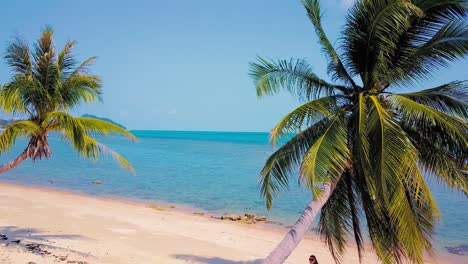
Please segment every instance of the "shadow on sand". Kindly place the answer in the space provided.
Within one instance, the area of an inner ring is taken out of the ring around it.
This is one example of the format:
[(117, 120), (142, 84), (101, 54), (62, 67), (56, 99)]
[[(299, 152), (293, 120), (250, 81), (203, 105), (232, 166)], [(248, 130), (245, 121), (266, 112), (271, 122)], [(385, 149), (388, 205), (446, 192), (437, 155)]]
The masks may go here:
[(180, 260), (190, 261), (191, 263), (204, 264), (261, 264), (261, 259), (254, 260), (248, 261), (237, 261), (231, 260), (215, 257), (204, 257), (192, 255), (178, 254), (176, 255), (172, 255), (177, 259), (182, 259)]
[(81, 239), (86, 238), (79, 235), (57, 234), (47, 234), (43, 231), (38, 229), (32, 228), (19, 228), (15, 226), (5, 226), (0, 228), (0, 245), (10, 246), (19, 248), (32, 253), (39, 255), (53, 255), (53, 252), (56, 251), (72, 253), (82, 256), (88, 255), (88, 253), (81, 252), (53, 245), (55, 243), (52, 239)]

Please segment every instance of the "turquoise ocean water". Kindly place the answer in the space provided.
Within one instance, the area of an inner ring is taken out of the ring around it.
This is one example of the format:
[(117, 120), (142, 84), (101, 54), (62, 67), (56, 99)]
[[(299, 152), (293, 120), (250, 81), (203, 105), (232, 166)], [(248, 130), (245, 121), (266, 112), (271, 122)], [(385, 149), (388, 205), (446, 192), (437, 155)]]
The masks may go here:
[[(51, 135), (50, 140), (53, 152), (51, 160), (27, 161), (19, 167), (0, 176), (0, 181), (5, 182), (49, 187), (82, 192), (94, 195), (100, 195), (176, 203), (213, 212), (230, 212), (234, 213), (253, 212), (257, 214), (267, 215), (270, 219), (292, 225), (311, 198), (310, 193), (300, 188), (296, 183), (296, 179), (291, 181), (291, 188), (277, 199), (271, 212), (266, 211), (264, 201), (259, 194), (258, 175), (266, 158), (272, 153), (273, 147), (268, 144), (268, 133), (169, 131), (132, 131), (139, 138), (139, 142), (135, 143), (120, 137), (109, 137), (101, 140), (106, 145), (123, 154), (135, 167), (137, 175), (135, 176), (121, 169), (115, 161), (107, 157), (93, 162), (80, 157), (57, 135)], [(445, 186), (437, 185), (435, 181), (431, 181), (431, 187), (441, 210), (442, 220), (437, 226), (436, 245), (440, 247), (468, 244), (468, 205), (466, 196), (451, 191)], [(0, 156), (0, 164), (8, 161), (23, 150), (27, 142), (20, 138), (14, 148), (9, 152)], [(92, 180), (102, 180), (102, 185), (92, 185)]]

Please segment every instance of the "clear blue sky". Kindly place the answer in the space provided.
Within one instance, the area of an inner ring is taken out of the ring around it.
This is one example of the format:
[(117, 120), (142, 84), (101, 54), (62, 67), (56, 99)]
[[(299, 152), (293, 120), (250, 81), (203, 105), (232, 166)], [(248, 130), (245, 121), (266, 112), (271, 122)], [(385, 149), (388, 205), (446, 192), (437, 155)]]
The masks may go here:
[[(45, 25), (51, 25), (55, 31), (55, 39), (60, 49), (66, 40), (78, 40), (76, 50), (81, 60), (94, 55), (99, 57), (92, 71), (103, 78), (104, 103), (83, 106), (73, 110), (74, 114), (90, 113), (111, 118), (134, 129), (249, 131), (268, 131), (280, 118), (298, 103), (293, 97), (285, 93), (260, 100), (256, 98), (254, 86), (248, 75), (248, 63), (258, 55), (274, 58), (307, 58), (318, 74), (325, 77), (325, 60), (320, 51), (312, 26), (308, 20), (299, 0), (247, 0), (225, 1), (214, 0), (148, 1), (100, 1), (96, 0), (62, 1), (6, 1), (2, 3), (2, 14), (0, 18), (0, 50), (5, 51), (8, 41), (13, 35), (19, 35), (31, 42), (36, 39)], [(324, 0), (322, 6), (325, 12), (324, 25), (331, 40), (336, 40), (341, 27), (344, 23), (347, 8), (352, 0)], [(440, 72), (435, 79), (411, 89), (427, 88), (456, 79), (467, 79), (468, 61), (464, 60), (453, 64), (452, 68)], [(9, 71), (3, 60), (0, 66), (0, 82), (5, 83), (9, 78)]]

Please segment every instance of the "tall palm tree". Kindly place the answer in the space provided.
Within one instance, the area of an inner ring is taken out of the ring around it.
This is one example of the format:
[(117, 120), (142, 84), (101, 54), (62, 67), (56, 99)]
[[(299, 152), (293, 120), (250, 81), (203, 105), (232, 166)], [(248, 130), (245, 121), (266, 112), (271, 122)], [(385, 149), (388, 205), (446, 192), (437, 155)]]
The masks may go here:
[(27, 43), (19, 39), (15, 39), (9, 44), (5, 58), (13, 73), (11, 81), (3, 86), (0, 91), (0, 106), (6, 113), (18, 113), (27, 116), (27, 119), (10, 124), (0, 135), (0, 154), (8, 151), (19, 136), (29, 137), (29, 142), (26, 148), (16, 159), (0, 166), (0, 174), (18, 166), (23, 161), (29, 158), (33, 160), (50, 157), (51, 151), (47, 140), (50, 132), (55, 131), (61, 132), (65, 139), (83, 156), (96, 159), (102, 153), (109, 153), (120, 162), (122, 167), (134, 171), (132, 166), (126, 159), (97, 141), (93, 136), (114, 133), (122, 134), (134, 140), (134, 136), (124, 129), (108, 122), (92, 118), (74, 117), (67, 113), (68, 110), (82, 102), (90, 103), (101, 99), (101, 81), (98, 76), (88, 74), (88, 68), (96, 57), (89, 58), (79, 65), (72, 52), (76, 42), (72, 41), (67, 42), (62, 50), (57, 54), (53, 40), (53, 32), (51, 28), (47, 28), (42, 31), (42, 35), (34, 45), (32, 52)]
[(320, 211), (318, 229), (336, 261), (340, 262), (349, 237), (354, 237), (360, 258), (363, 248), (363, 225), (367, 227), (369, 237), (376, 253), (383, 263), (401, 263), (405, 258), (414, 263), (423, 263), (423, 252), (432, 252), (431, 237), (434, 231), (434, 224), (439, 218), (439, 211), (425, 180), (433, 178), (455, 190), (468, 194), (468, 150), (467, 146), (468, 82), (458, 81), (416, 92), (398, 93), (392, 88), (405, 87), (412, 88), (421, 80), (427, 79), (437, 70), (466, 55), (468, 51), (467, 1), (463, 0), (359, 0), (350, 10), (342, 34), (339, 54), (332, 45), (321, 26), (321, 13), (318, 0), (302, 0), (303, 4), (312, 23), (328, 62), (328, 72), (333, 82), (325, 81), (314, 74), (305, 60), (281, 60), (277, 62), (260, 58), (251, 65), (251, 72), (256, 84), (257, 95), (261, 97), (275, 93), (284, 88), (306, 102), (283, 117), (270, 133), (273, 144), (280, 138), (295, 132), (293, 137), (268, 158), (260, 176), (261, 191), (266, 199), (267, 208), (271, 208), (273, 198), (288, 185), (293, 173), (299, 169), (299, 181), (312, 192), (312, 200), (291, 230), (263, 263), (283, 263), (300, 241)]

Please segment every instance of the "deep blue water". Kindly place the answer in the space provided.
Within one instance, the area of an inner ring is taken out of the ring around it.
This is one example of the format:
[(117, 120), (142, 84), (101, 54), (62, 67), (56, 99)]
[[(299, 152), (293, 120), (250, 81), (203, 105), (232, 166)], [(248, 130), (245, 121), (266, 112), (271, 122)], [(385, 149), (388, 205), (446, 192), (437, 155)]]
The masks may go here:
[[(311, 194), (297, 186), (295, 179), (291, 181), (291, 188), (277, 199), (271, 212), (266, 211), (264, 201), (259, 194), (258, 175), (266, 158), (272, 153), (273, 147), (268, 144), (268, 133), (222, 132), (160, 131), (132, 131), (140, 139), (137, 144), (120, 137), (109, 137), (101, 140), (106, 145), (123, 154), (135, 167), (137, 175), (135, 176), (120, 168), (116, 162), (107, 156), (97, 161), (90, 161), (82, 158), (76, 153), (55, 134), (50, 137), (53, 154), (50, 160), (27, 161), (19, 167), (0, 176), (0, 181), (57, 188), (78, 191), (95, 195), (106, 195), (183, 204), (208, 211), (242, 213), (247, 211), (267, 215), (270, 219), (290, 224), (295, 221), (310, 199)], [(461, 194), (450, 191), (447, 187), (431, 183), (431, 187), (441, 210), (442, 220), (437, 227), (436, 244), (440, 247), (448, 245), (468, 244), (468, 209), (467, 198)], [(11, 151), (0, 156), (0, 163), (5, 162), (19, 154), (28, 143), (21, 138)], [(102, 185), (92, 185), (92, 180), (102, 180)]]

